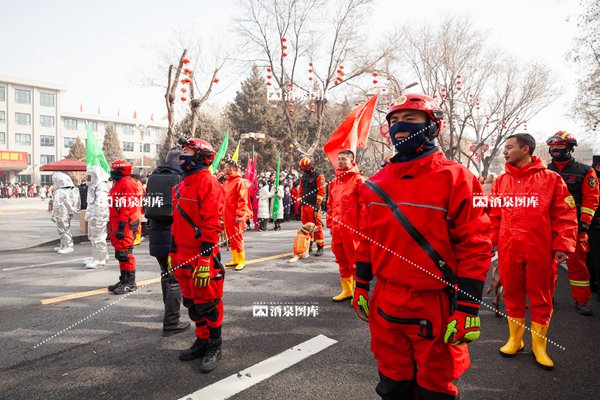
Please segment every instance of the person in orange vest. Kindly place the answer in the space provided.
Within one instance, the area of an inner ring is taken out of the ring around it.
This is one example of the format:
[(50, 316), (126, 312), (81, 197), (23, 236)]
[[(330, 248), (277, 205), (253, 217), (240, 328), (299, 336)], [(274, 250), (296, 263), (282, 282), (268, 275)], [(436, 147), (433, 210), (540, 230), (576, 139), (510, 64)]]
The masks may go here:
[(578, 142), (573, 135), (567, 132), (560, 131), (547, 139), (552, 162), (547, 166), (551, 170), (556, 172), (562, 177), (575, 201), (578, 221), (578, 239), (575, 251), (567, 261), (568, 273), (572, 294), (578, 313), (585, 316), (592, 316), (592, 311), (587, 304), (591, 297), (590, 282), (590, 275), (586, 265), (586, 255), (589, 251), (588, 238), (589, 228), (599, 204), (599, 195), (598, 180), (594, 169), (590, 166), (576, 161), (572, 154)]
[(118, 261), (121, 274), (119, 280), (116, 284), (108, 286), (109, 291), (118, 295), (128, 293), (137, 289), (135, 278), (136, 268), (136, 261), (133, 255), (134, 238), (141, 220), (141, 198), (138, 184), (131, 176), (132, 164), (124, 160), (115, 160), (111, 166), (111, 177), (114, 183), (109, 192), (109, 224), (110, 230), (109, 235), (111, 243), (115, 249), (115, 257)]
[[(316, 226), (318, 230), (314, 233), (314, 238), (317, 245), (317, 251), (314, 256), (321, 256), (323, 253), (323, 248), (325, 244), (323, 230), (321, 207), (326, 189), (326, 183), (324, 175), (318, 171), (314, 167), (310, 158), (304, 156), (300, 162), (300, 167), (304, 173), (302, 177), (298, 195), (300, 200), (301, 217), (302, 225), (312, 221)], [(312, 242), (310, 247), (312, 250)]]
[(355, 272), (356, 256), (356, 247), (358, 243), (357, 234), (359, 213), (358, 187), (364, 182), (354, 161), (354, 153), (350, 150), (342, 150), (339, 154), (337, 159), (336, 178), (329, 183), (329, 195), (327, 201), (326, 225), (331, 229), (331, 248), (336, 258), (340, 273), (342, 292), (332, 298), (333, 301), (342, 301), (352, 298), (353, 292), (353, 277)]
[(225, 197), (224, 220), (226, 233), (231, 246), (232, 258), (232, 262), (225, 264), (228, 267), (234, 267), (236, 271), (243, 270), (246, 265), (243, 235), (246, 225), (246, 221), (252, 218), (253, 212), (251, 207), (250, 190), (251, 183), (242, 177), (237, 163), (230, 159), (225, 162), (224, 171), (226, 178), (224, 185)]
[(512, 357), (524, 349), (525, 316), (528, 298), (531, 318), (531, 335), (532, 351), (540, 368), (551, 370), (554, 364), (546, 352), (547, 335), (553, 311), (553, 300), (557, 270), (557, 263), (564, 262), (575, 249), (577, 229), (575, 202), (562, 179), (558, 174), (548, 169), (544, 161), (532, 155), (536, 146), (535, 140), (530, 134), (520, 133), (508, 137), (505, 143), (504, 154), (506, 172), (496, 179), (491, 187), (489, 214), (491, 222), (490, 238), (498, 250), (499, 274), (504, 290), (504, 300), (508, 317), (509, 339), (499, 350), (503, 357)]

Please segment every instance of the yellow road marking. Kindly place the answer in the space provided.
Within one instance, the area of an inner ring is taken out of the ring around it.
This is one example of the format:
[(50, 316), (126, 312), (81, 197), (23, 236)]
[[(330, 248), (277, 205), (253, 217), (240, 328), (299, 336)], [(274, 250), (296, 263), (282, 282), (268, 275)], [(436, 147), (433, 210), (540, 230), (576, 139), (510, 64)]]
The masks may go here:
[[(44, 299), (41, 300), (41, 304), (44, 305), (53, 304), (66, 301), (82, 298), (88, 297), (96, 295), (105, 294), (109, 293), (107, 288), (100, 289), (70, 294), (52, 298)], [(293, 256), (293, 252), (289, 252), (260, 258), (246, 261), (246, 265), (248, 265), (271, 260)], [(160, 282), (160, 278), (161, 277), (143, 281), (137, 283), (137, 286), (143, 286)], [(330, 244), (323, 247), (326, 248), (331, 248)]]
[[(57, 297), (46, 299), (41, 300), (41, 304), (44, 305), (52, 304), (60, 302), (67, 301), (80, 298), (88, 297), (96, 295), (109, 293), (108, 288), (106, 288), (76, 293)], [(160, 282), (160, 278), (161, 277), (143, 281), (137, 283), (138, 286), (143, 286)]]

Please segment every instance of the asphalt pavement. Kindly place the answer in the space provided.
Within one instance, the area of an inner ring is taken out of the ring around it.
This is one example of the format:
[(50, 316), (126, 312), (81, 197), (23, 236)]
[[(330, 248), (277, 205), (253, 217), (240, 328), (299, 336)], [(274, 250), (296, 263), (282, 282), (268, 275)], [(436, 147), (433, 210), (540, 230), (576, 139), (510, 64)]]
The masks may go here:
[[(73, 253), (62, 255), (54, 253), (50, 245), (0, 252), (0, 349), (0, 399), (179, 399), (223, 380), (321, 335), (337, 342), (239, 392), (230, 398), (241, 400), (272, 399), (376, 399), (377, 367), (369, 348), (370, 338), (368, 326), (354, 315), (349, 302), (333, 303), (329, 298), (339, 292), (339, 274), (330, 249), (320, 258), (312, 257), (289, 265), (286, 257), (271, 258), (290, 251), (298, 222), (283, 224), (283, 231), (249, 232), (245, 233), (247, 260), (255, 261), (240, 272), (227, 270), (224, 299), (223, 356), (217, 369), (208, 374), (199, 374), (197, 362), (180, 362), (177, 357), (178, 351), (190, 346), (194, 339), (192, 330), (170, 337), (161, 337), (163, 304), (159, 284), (155, 283), (159, 269), (154, 259), (148, 255), (147, 241), (136, 247), (134, 253), (138, 261), (138, 282), (150, 282), (126, 297), (106, 293), (88, 294), (118, 280), (118, 266), (114, 259), (103, 269), (85, 270), (81, 261), (90, 254), (90, 243), (77, 244)], [(557, 365), (550, 373), (537, 367), (530, 351), (530, 336), (526, 335), (526, 351), (512, 359), (501, 358), (497, 351), (507, 337), (506, 319), (495, 317), (491, 310), (482, 307), (482, 337), (470, 346), (472, 366), (457, 383), (463, 399), (600, 399), (600, 305), (595, 296), (592, 302), (594, 317), (583, 317), (577, 314), (571, 300), (566, 271), (560, 270), (556, 297), (556, 309), (548, 335), (559, 347), (549, 344), (549, 353)], [(258, 305), (316, 307), (318, 313), (311, 315), (257, 317), (254, 313)], [(223, 260), (230, 261), (230, 253), (223, 249)], [(182, 319), (189, 320), (183, 308)], [(484, 303), (492, 304), (487, 296)]]

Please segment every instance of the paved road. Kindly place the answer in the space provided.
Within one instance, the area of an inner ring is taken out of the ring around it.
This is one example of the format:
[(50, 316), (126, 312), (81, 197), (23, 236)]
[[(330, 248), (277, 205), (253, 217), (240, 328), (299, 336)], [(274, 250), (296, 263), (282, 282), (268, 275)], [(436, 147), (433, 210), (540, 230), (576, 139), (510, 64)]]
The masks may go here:
[[(312, 258), (289, 265), (284, 258), (254, 263), (241, 272), (228, 271), (226, 280), (223, 358), (218, 368), (210, 374), (199, 374), (195, 362), (183, 363), (177, 359), (177, 352), (193, 342), (192, 331), (167, 338), (160, 336), (162, 303), (159, 284), (148, 284), (129, 296), (103, 294), (43, 305), (40, 300), (102, 288), (116, 280), (118, 274), (115, 260), (103, 270), (84, 270), (79, 262), (89, 254), (89, 244), (80, 244), (74, 253), (61, 256), (54, 254), (49, 246), (0, 253), (0, 349), (0, 399), (177, 399), (230, 376), (319, 335), (336, 340), (335, 344), (232, 397), (239, 400), (274, 399), (375, 399), (376, 365), (370, 352), (368, 326), (354, 316), (349, 303), (338, 304), (330, 302), (330, 296), (339, 292), (338, 273), (330, 250), (321, 258)], [(470, 347), (473, 366), (458, 383), (463, 399), (599, 399), (600, 351), (600, 306), (594, 298), (595, 317), (585, 318), (576, 314), (570, 300), (566, 272), (560, 271), (555, 318), (548, 336), (567, 349), (549, 348), (557, 366), (554, 372), (547, 372), (537, 368), (531, 355), (528, 336), (526, 352), (513, 359), (503, 359), (497, 354), (507, 332), (505, 320), (495, 318), (491, 311), (482, 311), (483, 336)], [(247, 232), (247, 258), (252, 259), (289, 252), (297, 223), (290, 223), (280, 232)], [(311, 304), (318, 306), (318, 316), (253, 318), (253, 306), (259, 303)], [(134, 250), (138, 261), (138, 282), (158, 277), (158, 266), (147, 253), (147, 241)]]

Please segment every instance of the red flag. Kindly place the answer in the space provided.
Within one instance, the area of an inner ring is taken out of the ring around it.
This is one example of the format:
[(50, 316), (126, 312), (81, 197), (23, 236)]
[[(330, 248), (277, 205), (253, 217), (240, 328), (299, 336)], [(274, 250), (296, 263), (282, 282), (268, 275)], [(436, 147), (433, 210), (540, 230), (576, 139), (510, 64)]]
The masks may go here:
[(133, 115), (133, 119), (137, 119), (137, 111), (134, 111)]
[(118, 111), (117, 116), (120, 117), (120, 109), (118, 109)]
[(83, 113), (83, 106), (81, 102), (80, 105), (80, 113)]
[(154, 117), (152, 113), (150, 119), (153, 123), (154, 121)]
[(356, 153), (356, 147), (365, 147), (369, 131), (373, 112), (377, 101), (378, 93), (354, 109), (339, 126), (324, 146), (324, 151), (334, 167), (337, 165), (337, 157), (340, 151), (345, 149), (349, 149)]
[(101, 110), (99, 105), (98, 107), (98, 115), (102, 114), (101, 113)]

